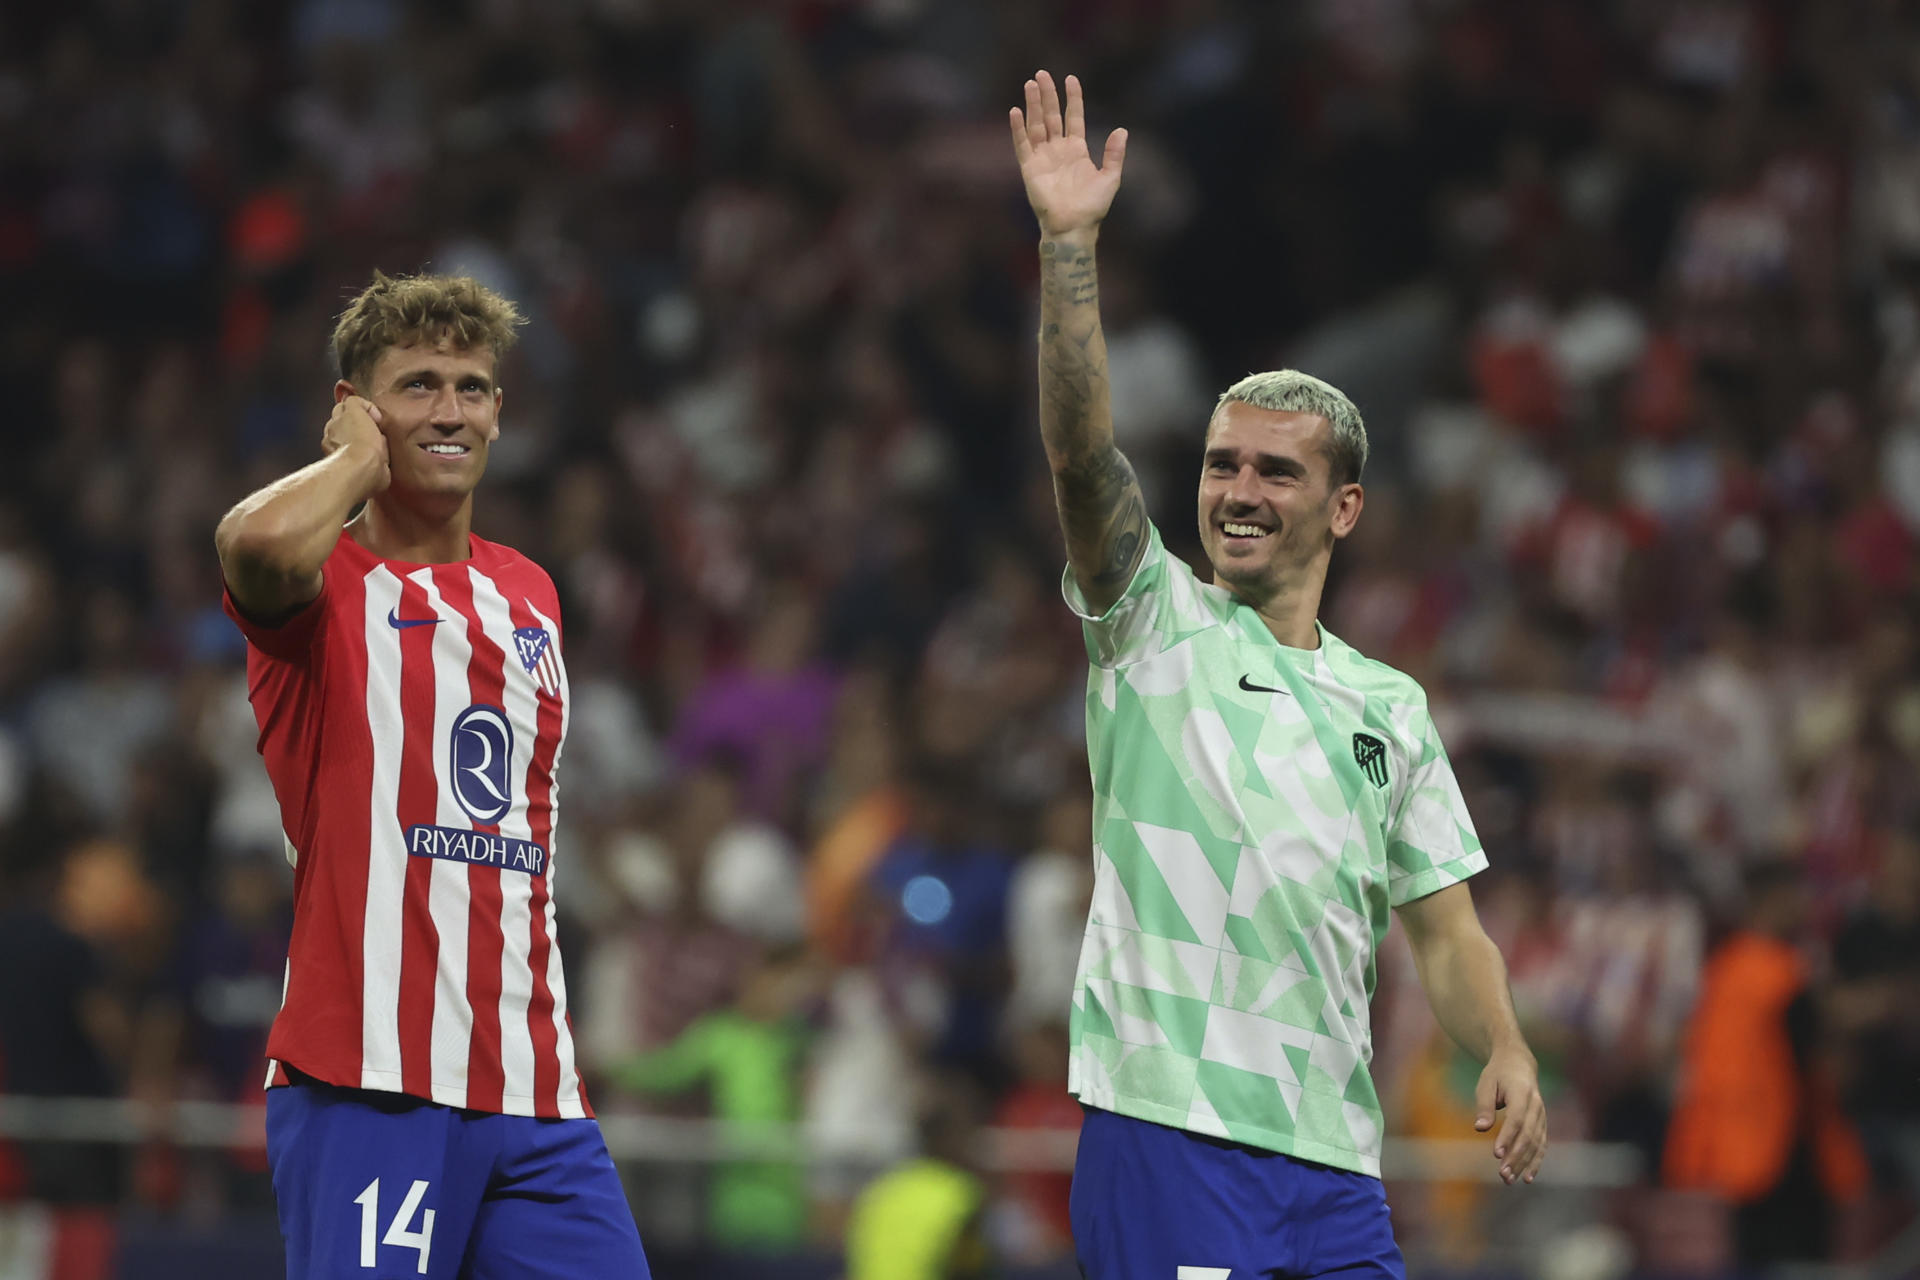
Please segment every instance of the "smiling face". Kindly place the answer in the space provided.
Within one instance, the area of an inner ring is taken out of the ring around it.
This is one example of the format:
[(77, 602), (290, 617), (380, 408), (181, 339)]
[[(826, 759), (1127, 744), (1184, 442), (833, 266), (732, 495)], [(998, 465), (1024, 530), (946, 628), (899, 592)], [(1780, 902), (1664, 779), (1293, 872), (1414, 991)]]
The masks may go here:
[(387, 438), (393, 490), (397, 495), (461, 500), (471, 495), (485, 469), (489, 447), (497, 437), (502, 394), (495, 381), (495, 357), (490, 349), (421, 344), (386, 348), (360, 387), (343, 381), (336, 386), (336, 395), (363, 394), (381, 410), (381, 433)]
[(1359, 484), (1331, 484), (1331, 427), (1324, 417), (1311, 413), (1262, 409), (1242, 401), (1227, 401), (1210, 422), (1198, 496), (1199, 531), (1217, 582), (1260, 607), (1286, 591), (1311, 585), (1317, 593), (1333, 543), (1353, 529), (1364, 499)]

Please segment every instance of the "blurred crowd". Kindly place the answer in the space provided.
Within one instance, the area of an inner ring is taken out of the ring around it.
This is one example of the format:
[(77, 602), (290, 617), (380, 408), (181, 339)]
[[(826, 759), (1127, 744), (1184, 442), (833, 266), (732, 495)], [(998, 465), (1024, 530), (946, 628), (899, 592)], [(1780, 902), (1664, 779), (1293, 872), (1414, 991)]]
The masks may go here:
[[(1063, 1026), (1091, 875), (1080, 634), (1057, 594), (1062, 557), (1034, 421), (1034, 231), (1011, 159), (1004, 114), (1035, 67), (1083, 78), (1093, 130), (1130, 128), (1127, 180), (1099, 246), (1116, 424), (1171, 547), (1199, 561), (1191, 488), (1213, 395), (1246, 371), (1294, 364), (1348, 389), (1374, 437), (1365, 519), (1337, 554), (1322, 617), (1344, 639), (1426, 684), (1494, 867), (1474, 888), (1544, 1067), (1556, 1135), (1635, 1144), (1647, 1178), (1743, 1205), (1734, 1248), (1751, 1258), (1867, 1250), (1920, 1194), (1920, 4), (1757, 0), (79, 0), (0, 13), (0, 386), (11, 462), (0, 472), (0, 1088), (15, 1093), (255, 1098), (284, 959), (290, 879), (246, 701), (243, 641), (221, 613), (212, 526), (243, 493), (313, 458), (330, 401), (330, 320), (375, 268), (469, 273), (518, 301), (532, 320), (503, 372), (505, 426), (477, 505), (476, 532), (531, 554), (559, 584), (574, 702), (556, 873), (576, 1023), (599, 1110), (714, 1116), (733, 1129), (799, 1124), (809, 1167), (737, 1160), (699, 1186), (635, 1174), (643, 1227), (780, 1252), (857, 1239), (866, 1175), (969, 1123), (1070, 1131)], [(1467, 1137), (1473, 1074), (1432, 1025), (1398, 940), (1380, 958), (1376, 1075), (1400, 1133)], [(28, 1145), (0, 1158), (0, 1188), (43, 1197), (264, 1204), (260, 1168)], [(1067, 1250), (1063, 1177), (1033, 1174), (953, 1193), (999, 1256), (1040, 1263)], [(1740, 1167), (1699, 1154), (1726, 1098), (1779, 1120)], [(1478, 1242), (1410, 1195), (1402, 1236), (1471, 1262)], [(1838, 1216), (1789, 1240), (1752, 1234), (1780, 1203), (1835, 1205)]]

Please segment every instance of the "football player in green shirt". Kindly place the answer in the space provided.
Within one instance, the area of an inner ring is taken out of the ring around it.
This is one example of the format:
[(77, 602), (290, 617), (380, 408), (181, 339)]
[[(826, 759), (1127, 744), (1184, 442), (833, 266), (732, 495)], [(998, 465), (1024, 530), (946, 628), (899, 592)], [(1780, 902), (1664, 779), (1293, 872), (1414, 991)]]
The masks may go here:
[(1094, 255), (1100, 226), (1120, 185), (1127, 135), (1115, 130), (1097, 167), (1088, 148), (1081, 86), (1068, 76), (1064, 102), (1044, 70), (1009, 117), (1017, 160), (1041, 232), (1040, 424), (1069, 557), (1063, 592), (1082, 621), (1090, 662), (1086, 726), (1095, 799), (1096, 882), (1071, 1008), (1071, 1089), (1088, 1109), (1072, 1191), (1075, 1240), (1088, 1277), (1223, 1280), (1235, 1275), (1405, 1276), (1378, 1178), (1383, 1119), (1368, 1069), (1375, 952), (1397, 910), (1437, 1019), (1482, 1064), (1475, 1107), (1505, 1182), (1533, 1181), (1547, 1141), (1535, 1062), (1517, 1026), (1502, 957), (1479, 924), (1465, 880), (1488, 865), (1418, 683), (1342, 643), (1316, 619), (1331, 553), (1362, 516), (1367, 439), (1358, 410), (1339, 390), (1295, 370), (1252, 375), (1226, 390), (1207, 425), (1197, 515), (1213, 578), (1203, 582), (1164, 548), (1130, 463), (1114, 444)]

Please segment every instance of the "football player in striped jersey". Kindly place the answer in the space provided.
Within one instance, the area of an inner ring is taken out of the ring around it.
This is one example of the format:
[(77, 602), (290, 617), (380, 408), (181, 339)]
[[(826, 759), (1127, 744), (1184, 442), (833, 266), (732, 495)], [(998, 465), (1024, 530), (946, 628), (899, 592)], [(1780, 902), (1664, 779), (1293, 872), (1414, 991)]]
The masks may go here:
[(643, 1277), (649, 1274), (635, 1224), (577, 1072), (554, 911), (558, 761), (570, 711), (559, 603), (549, 575), (520, 553), (472, 534), (473, 496), (501, 426), (500, 365), (521, 319), (513, 304), (467, 277), (379, 275), (342, 313), (332, 339), (339, 375), (319, 459), (240, 501), (215, 533), (229, 612), (248, 639), (249, 689), (294, 871), (295, 916), (282, 1006), (268, 1040), (268, 1142), (290, 1280), (400, 1273), (436, 1277)]

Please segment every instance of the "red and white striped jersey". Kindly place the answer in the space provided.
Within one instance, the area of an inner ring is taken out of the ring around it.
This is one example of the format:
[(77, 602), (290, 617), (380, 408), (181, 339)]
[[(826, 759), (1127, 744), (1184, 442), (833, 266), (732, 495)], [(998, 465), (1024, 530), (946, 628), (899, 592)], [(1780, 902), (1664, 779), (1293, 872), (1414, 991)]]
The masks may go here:
[(509, 548), (473, 537), (468, 561), (426, 566), (376, 557), (343, 534), (325, 565), (321, 596), (279, 628), (256, 626), (225, 602), (249, 642), (249, 691), (294, 867), (294, 919), (283, 1004), (269, 1036), (269, 1085), (287, 1082), (282, 1063), (330, 1084), (408, 1094), (452, 1106), (506, 1114), (569, 1118), (592, 1115), (575, 1064), (552, 896), (557, 765), (569, 715), (556, 591), (544, 570)]

